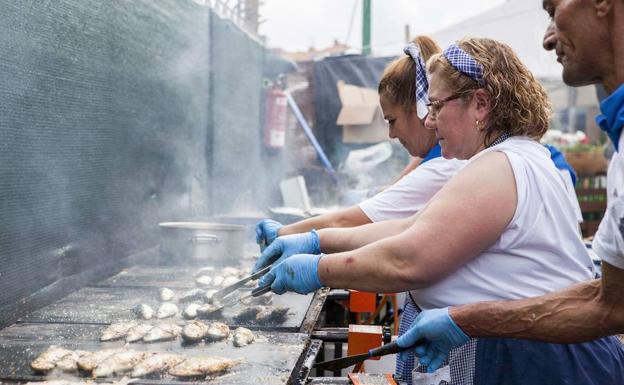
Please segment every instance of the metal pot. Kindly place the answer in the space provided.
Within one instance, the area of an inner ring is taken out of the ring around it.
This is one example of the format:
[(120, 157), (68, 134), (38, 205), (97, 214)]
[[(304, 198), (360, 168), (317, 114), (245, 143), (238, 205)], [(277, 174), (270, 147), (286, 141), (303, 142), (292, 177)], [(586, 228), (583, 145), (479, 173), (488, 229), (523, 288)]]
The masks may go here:
[(216, 264), (235, 264), (244, 257), (245, 227), (241, 226), (215, 223), (197, 222), (164, 222), (159, 224), (161, 231), (160, 253), (162, 258), (168, 262), (210, 262)]

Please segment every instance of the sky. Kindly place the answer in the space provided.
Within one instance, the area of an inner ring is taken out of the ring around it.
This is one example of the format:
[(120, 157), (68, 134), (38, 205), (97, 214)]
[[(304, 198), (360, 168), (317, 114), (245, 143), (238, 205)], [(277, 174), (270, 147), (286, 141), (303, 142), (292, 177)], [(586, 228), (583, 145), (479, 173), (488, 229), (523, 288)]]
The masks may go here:
[[(290, 51), (304, 51), (311, 47), (322, 48), (332, 45), (335, 39), (344, 42), (356, 49), (361, 49), (362, 0), (264, 0), (260, 10), (263, 22), (260, 27), (260, 34), (266, 36), (268, 47), (278, 47)], [(405, 41), (405, 25), (409, 25), (411, 37), (419, 34), (431, 34), (472, 16), (502, 4), (508, 0), (372, 0), (372, 47), (374, 55), (394, 55), (401, 51)]]

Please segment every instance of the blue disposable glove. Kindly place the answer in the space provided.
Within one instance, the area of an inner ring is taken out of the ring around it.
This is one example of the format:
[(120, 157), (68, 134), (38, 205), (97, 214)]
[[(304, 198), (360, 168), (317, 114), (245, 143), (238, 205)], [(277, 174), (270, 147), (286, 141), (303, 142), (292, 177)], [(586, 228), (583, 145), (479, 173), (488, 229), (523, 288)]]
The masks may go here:
[(270, 219), (266, 219), (259, 221), (256, 225), (255, 229), (256, 235), (256, 243), (260, 245), (262, 251), (269, 245), (279, 236), (278, 232), (283, 226), (282, 224), (274, 220)]
[(262, 277), (259, 283), (259, 287), (270, 285), (273, 292), (277, 294), (282, 294), (288, 291), (293, 291), (302, 294), (306, 294), (315, 291), (323, 286), (318, 275), (318, 265), (322, 255), (298, 254), (291, 257), (273, 266), (269, 272)]
[[(447, 308), (422, 311), (413, 322), (410, 328), (406, 333), (399, 337), (396, 341), (399, 346), (404, 348), (411, 347), (420, 339), (426, 339), (425, 344), (420, 344), (412, 349), (416, 356), (420, 357), (420, 364), (426, 366), (429, 373), (433, 372), (439, 368), (446, 359), (451, 349), (458, 347), (469, 341), (469, 337), (457, 326), (450, 316)], [(402, 352), (401, 360), (409, 350)]]
[(257, 261), (253, 268), (253, 274), (272, 263), (276, 264), (296, 254), (320, 254), (320, 240), (317, 232), (313, 230), (307, 233), (287, 235), (279, 237), (268, 246), (263, 252)]

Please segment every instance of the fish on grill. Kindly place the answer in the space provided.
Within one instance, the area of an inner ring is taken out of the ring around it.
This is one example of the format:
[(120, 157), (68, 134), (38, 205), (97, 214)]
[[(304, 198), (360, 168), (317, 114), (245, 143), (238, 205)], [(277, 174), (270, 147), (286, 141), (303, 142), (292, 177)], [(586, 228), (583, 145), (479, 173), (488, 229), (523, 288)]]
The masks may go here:
[(30, 365), (32, 369), (38, 372), (46, 372), (51, 370), (55, 368), (58, 361), (59, 361), (66, 356), (74, 352), (73, 351), (60, 347), (61, 346), (52, 345), (45, 351), (39, 355), (36, 359), (32, 361)]
[(149, 324), (140, 324), (128, 330), (125, 339), (126, 343), (131, 343), (139, 341), (143, 339), (144, 337), (154, 326)]
[(252, 331), (247, 328), (239, 327), (233, 332), (233, 342), (234, 346), (238, 347), (242, 347), (250, 344), (254, 341), (255, 337)]
[(245, 298), (244, 300), (240, 301), (243, 305), (252, 305), (250, 304), (259, 305), (271, 305), (273, 301), (273, 297), (272, 293), (268, 293), (263, 295), (256, 297)]
[(256, 321), (260, 324), (280, 324), (286, 321), (289, 308), (287, 307), (277, 307), (273, 308), (265, 308), (259, 312), (256, 316)]
[(182, 314), (184, 318), (189, 319), (193, 319), (197, 317), (198, 315), (198, 310), (201, 306), (205, 306), (196, 303), (192, 303), (188, 305), (187, 305)]
[(59, 370), (63, 372), (70, 373), (74, 373), (78, 371), (78, 361), (81, 356), (90, 352), (79, 350), (75, 350), (77, 351), (72, 351), (59, 360), (56, 364), (55, 370)]
[(81, 355), (77, 361), (78, 368), (84, 371), (88, 372), (92, 372), (98, 364), (107, 358), (121, 351), (118, 349), (105, 349), (100, 351), (90, 352), (86, 352), (82, 355)]
[(197, 289), (192, 289), (187, 291), (183, 293), (179, 296), (178, 301), (180, 303), (185, 303), (203, 300), (205, 292), (203, 289), (195, 288)]
[(175, 304), (171, 303), (163, 303), (159, 308), (157, 311), (156, 316), (158, 319), (162, 319), (172, 317), (178, 314), (179, 310), (177, 306)]
[(205, 335), (206, 340), (210, 342), (218, 341), (223, 339), (228, 338), (230, 331), (229, 326), (223, 323), (219, 322), (214, 322), (209, 325), (207, 332), (206, 331)]
[(240, 359), (231, 359), (215, 356), (208, 356), (204, 357), (190, 357), (180, 364), (169, 370), (169, 374), (176, 377), (183, 378), (203, 377), (207, 375), (214, 375), (223, 373), (240, 364), (244, 360)]
[(221, 286), (225, 278), (222, 276), (221, 275), (213, 277), (212, 281), (212, 285), (216, 287), (217, 287)]
[(214, 289), (210, 289), (210, 290), (205, 291), (203, 299), (205, 303), (210, 304), (214, 303), (213, 302), (213, 295), (219, 290)]
[(200, 286), (207, 287), (211, 285), (213, 281), (213, 280), (210, 276), (204, 275), (200, 275), (202, 276), (198, 276), (195, 280), (196, 284)]
[(147, 320), (152, 319), (155, 313), (154, 311), (149, 305), (145, 304), (139, 304), (133, 308), (133, 310), (138, 317), (144, 320)]
[(206, 324), (200, 321), (193, 321), (187, 324), (186, 324), (182, 331), (182, 337), (185, 341), (190, 342), (197, 342), (203, 339), (207, 333), (209, 329), (209, 325)]
[(154, 327), (148, 332), (144, 335), (143, 340), (145, 342), (155, 342), (171, 340), (176, 339), (181, 333), (182, 329), (180, 326), (173, 324), (162, 324)]
[(209, 275), (214, 273), (215, 271), (215, 267), (211, 266), (209, 266), (201, 268), (194, 273), (194, 277), (197, 277), (203, 275)]
[(200, 318), (204, 319), (208, 319), (221, 318), (222, 316), (222, 308), (219, 306), (211, 304), (205, 304), (197, 308), (197, 316)]
[(116, 353), (106, 358), (98, 364), (92, 372), (93, 377), (102, 377), (122, 374), (131, 370), (145, 358), (148, 353), (132, 351), (126, 351), (122, 352)]
[(161, 288), (159, 291), (159, 297), (160, 301), (165, 302), (171, 301), (175, 296), (175, 292), (168, 288)]
[(139, 324), (137, 321), (131, 321), (127, 322), (120, 322), (112, 324), (103, 331), (100, 340), (103, 341), (110, 341), (122, 338), (127, 334), (128, 330)]
[(152, 353), (149, 353), (147, 357), (133, 368), (133, 372), (129, 375), (134, 378), (141, 377), (151, 374), (160, 373), (164, 373), (183, 362), (184, 358), (178, 355), (169, 353), (159, 352)]
[(221, 284), (222, 287), (226, 287), (230, 286), (239, 281), (238, 277), (234, 276), (228, 276), (230, 277), (226, 277)]
[(232, 267), (226, 267), (221, 270), (221, 272), (222, 276), (226, 277), (235, 276), (233, 277), (238, 277), (239, 273), (239, 269)]

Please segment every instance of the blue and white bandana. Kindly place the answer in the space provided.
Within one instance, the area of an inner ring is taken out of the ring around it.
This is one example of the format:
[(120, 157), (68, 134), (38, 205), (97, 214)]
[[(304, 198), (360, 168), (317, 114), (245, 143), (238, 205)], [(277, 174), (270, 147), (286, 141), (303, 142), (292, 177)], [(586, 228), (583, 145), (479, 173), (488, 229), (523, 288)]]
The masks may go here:
[(415, 80), (416, 88), (416, 95), (417, 114), (420, 119), (424, 119), (428, 113), (427, 105), (429, 101), (428, 98), (428, 80), (426, 74), (426, 69), (425, 62), (418, 46), (414, 43), (409, 43), (403, 50), (405, 54), (409, 55), (414, 60), (416, 67), (416, 76)]
[(476, 81), (483, 86), (485, 82), (483, 78), (483, 66), (479, 63), (469, 54), (457, 45), (454, 43), (444, 50), (443, 54), (454, 68), (458, 71)]

